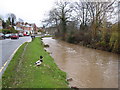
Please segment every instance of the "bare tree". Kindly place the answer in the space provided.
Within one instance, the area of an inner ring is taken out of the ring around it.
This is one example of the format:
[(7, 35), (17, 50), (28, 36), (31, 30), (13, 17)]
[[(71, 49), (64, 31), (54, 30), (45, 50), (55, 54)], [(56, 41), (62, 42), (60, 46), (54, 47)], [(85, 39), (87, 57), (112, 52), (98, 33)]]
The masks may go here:
[(114, 9), (112, 5), (113, 5), (115, 1), (112, 2), (87, 2), (88, 8), (88, 9), (90, 16), (91, 20), (90, 18), (91, 26), (92, 33), (93, 39), (94, 40), (96, 38), (97, 32), (101, 26), (104, 22), (105, 21), (107, 21), (107, 19), (109, 16), (109, 14), (107, 14), (113, 12)]
[(55, 8), (52, 9), (49, 13), (49, 19), (48, 19), (43, 22), (47, 22), (47, 26), (49, 24), (55, 26), (56, 27), (58, 32), (56, 32), (62, 35), (62, 39), (64, 40), (66, 36), (67, 30), (67, 22), (70, 20), (71, 16), (72, 9), (70, 7), (70, 3), (66, 1), (62, 1), (64, 2), (61, 1), (60, 2), (56, 2), (55, 4)]
[(23, 22), (24, 20), (20, 18), (18, 18), (19, 23), (20, 22)]
[(76, 18), (78, 19), (80, 25), (80, 29), (84, 29), (85, 26), (86, 28), (86, 26), (89, 22), (89, 17), (88, 6), (87, 2), (83, 2), (79, 1), (80, 2), (75, 2), (74, 5), (74, 10), (76, 14)]
[(67, 22), (70, 20), (71, 16), (72, 9), (70, 7), (70, 2), (64, 1), (65, 2), (59, 1), (61, 2), (57, 2), (56, 5), (57, 5), (55, 10), (56, 10), (55, 14), (57, 15), (60, 21), (60, 27), (63, 38), (61, 39), (65, 40), (66, 35), (67, 31)]
[(15, 25), (16, 17), (16, 15), (12, 13), (8, 13), (10, 14), (7, 14), (8, 18), (10, 18), (10, 20), (12, 27)]

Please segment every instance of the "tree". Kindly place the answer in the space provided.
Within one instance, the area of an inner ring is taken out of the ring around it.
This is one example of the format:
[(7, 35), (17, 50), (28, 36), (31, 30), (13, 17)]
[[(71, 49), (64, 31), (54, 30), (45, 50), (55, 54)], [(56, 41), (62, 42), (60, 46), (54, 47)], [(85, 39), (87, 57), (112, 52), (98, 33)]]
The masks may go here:
[(87, 2), (83, 2), (79, 1), (80, 2), (76, 2), (72, 5), (74, 5), (74, 10), (76, 14), (76, 17), (79, 22), (80, 25), (79, 30), (84, 30), (86, 26), (86, 24), (87, 26), (89, 22), (89, 18), (88, 15), (89, 17), (88, 6)]
[(57, 28), (57, 36), (58, 34), (61, 35), (63, 40), (65, 40), (66, 35), (67, 31), (67, 22), (69, 22), (71, 18), (71, 14), (72, 10), (70, 7), (70, 2), (64, 1), (62, 2), (63, 1), (57, 2), (55, 4), (55, 8), (52, 9), (49, 13), (49, 18), (43, 22), (47, 22), (46, 26), (47, 25), (52, 26)]
[(61, 2), (56, 2), (56, 8), (54, 10), (54, 15), (58, 17), (55, 19), (56, 25), (58, 25), (58, 21), (59, 19), (60, 32), (62, 36), (62, 38), (64, 41), (66, 36), (67, 30), (67, 21), (68, 23), (71, 17), (72, 8), (71, 10), (70, 6), (70, 2), (63, 1), (65, 2), (59, 1)]
[(2, 24), (4, 30), (6, 27), (6, 22), (3, 20), (2, 19)]
[(24, 20), (20, 18), (18, 20), (19, 22), (23, 22)]
[(59, 19), (57, 15), (56, 16), (56, 12), (57, 12), (55, 8), (51, 10), (50, 9), (49, 16), (49, 17), (43, 21), (42, 21), (46, 27), (48, 27), (46, 26), (52, 27), (56, 26), (57, 28)]
[(106, 18), (106, 21), (109, 16), (108, 13), (113, 12), (113, 10), (114, 10), (112, 5), (113, 5), (115, 1), (112, 2), (87, 2), (88, 8), (88, 10), (90, 15), (91, 21), (90, 19), (91, 25), (91, 27), (93, 40), (95, 40), (96, 36), (97, 36), (97, 32)]
[(7, 21), (6, 19), (6, 28), (9, 29), (11, 24), (11, 21), (9, 16)]
[(16, 15), (12, 13), (8, 13), (10, 14), (7, 14), (9, 21), (11, 22), (10, 25), (12, 25), (12, 28), (15, 24), (16, 19)]

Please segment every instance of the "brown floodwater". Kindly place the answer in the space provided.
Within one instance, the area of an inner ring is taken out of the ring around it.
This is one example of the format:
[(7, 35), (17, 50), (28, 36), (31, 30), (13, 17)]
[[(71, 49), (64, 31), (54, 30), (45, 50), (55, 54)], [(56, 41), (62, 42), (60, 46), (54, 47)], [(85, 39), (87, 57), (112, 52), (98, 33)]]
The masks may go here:
[(72, 81), (69, 81), (70, 86), (75, 86), (79, 88), (118, 88), (118, 55), (116, 54), (110, 53), (105, 51), (97, 50), (89, 48), (84, 47), (79, 45), (76, 45), (65, 42), (58, 40), (57, 40), (50, 38), (43, 38), (43, 41), (44, 43), (49, 45), (50, 47), (45, 49), (52, 54), (51, 55), (54, 59), (59, 68), (67, 73), (67, 78), (72, 78)]

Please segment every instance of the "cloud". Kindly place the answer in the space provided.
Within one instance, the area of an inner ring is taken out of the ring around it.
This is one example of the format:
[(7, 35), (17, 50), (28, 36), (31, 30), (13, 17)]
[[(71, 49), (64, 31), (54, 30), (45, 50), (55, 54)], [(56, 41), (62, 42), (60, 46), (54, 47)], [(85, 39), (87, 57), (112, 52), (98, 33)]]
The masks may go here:
[(27, 21), (31, 23), (33, 22), (34, 23), (39, 24), (41, 19), (42, 21), (44, 17), (45, 19), (45, 14), (51, 9), (54, 4), (54, 2), (57, 0), (1, 0), (0, 3), (0, 14), (5, 15), (5, 14), (10, 12), (15, 14), (17, 17), (17, 18), (21, 18), (25, 21)]

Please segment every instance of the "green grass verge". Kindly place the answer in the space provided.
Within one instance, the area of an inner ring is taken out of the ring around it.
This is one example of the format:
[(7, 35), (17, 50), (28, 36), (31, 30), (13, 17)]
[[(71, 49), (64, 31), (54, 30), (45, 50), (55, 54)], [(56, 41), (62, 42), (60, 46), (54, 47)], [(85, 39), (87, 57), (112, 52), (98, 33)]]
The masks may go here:
[[(23, 44), (18, 50), (11, 61), (7, 68), (2, 77), (2, 87), (5, 88), (68, 88), (68, 84), (66, 80), (66, 73), (60, 70), (54, 62), (53, 58), (49, 55), (49, 53), (45, 51), (42, 43), (40, 39), (41, 38), (35, 38), (32, 42)], [(41, 66), (35, 66), (34, 62), (35, 63), (38, 60), (40, 55), (41, 55), (45, 58), (43, 58), (43, 62)], [(27, 48), (24, 50), (25, 46)]]

